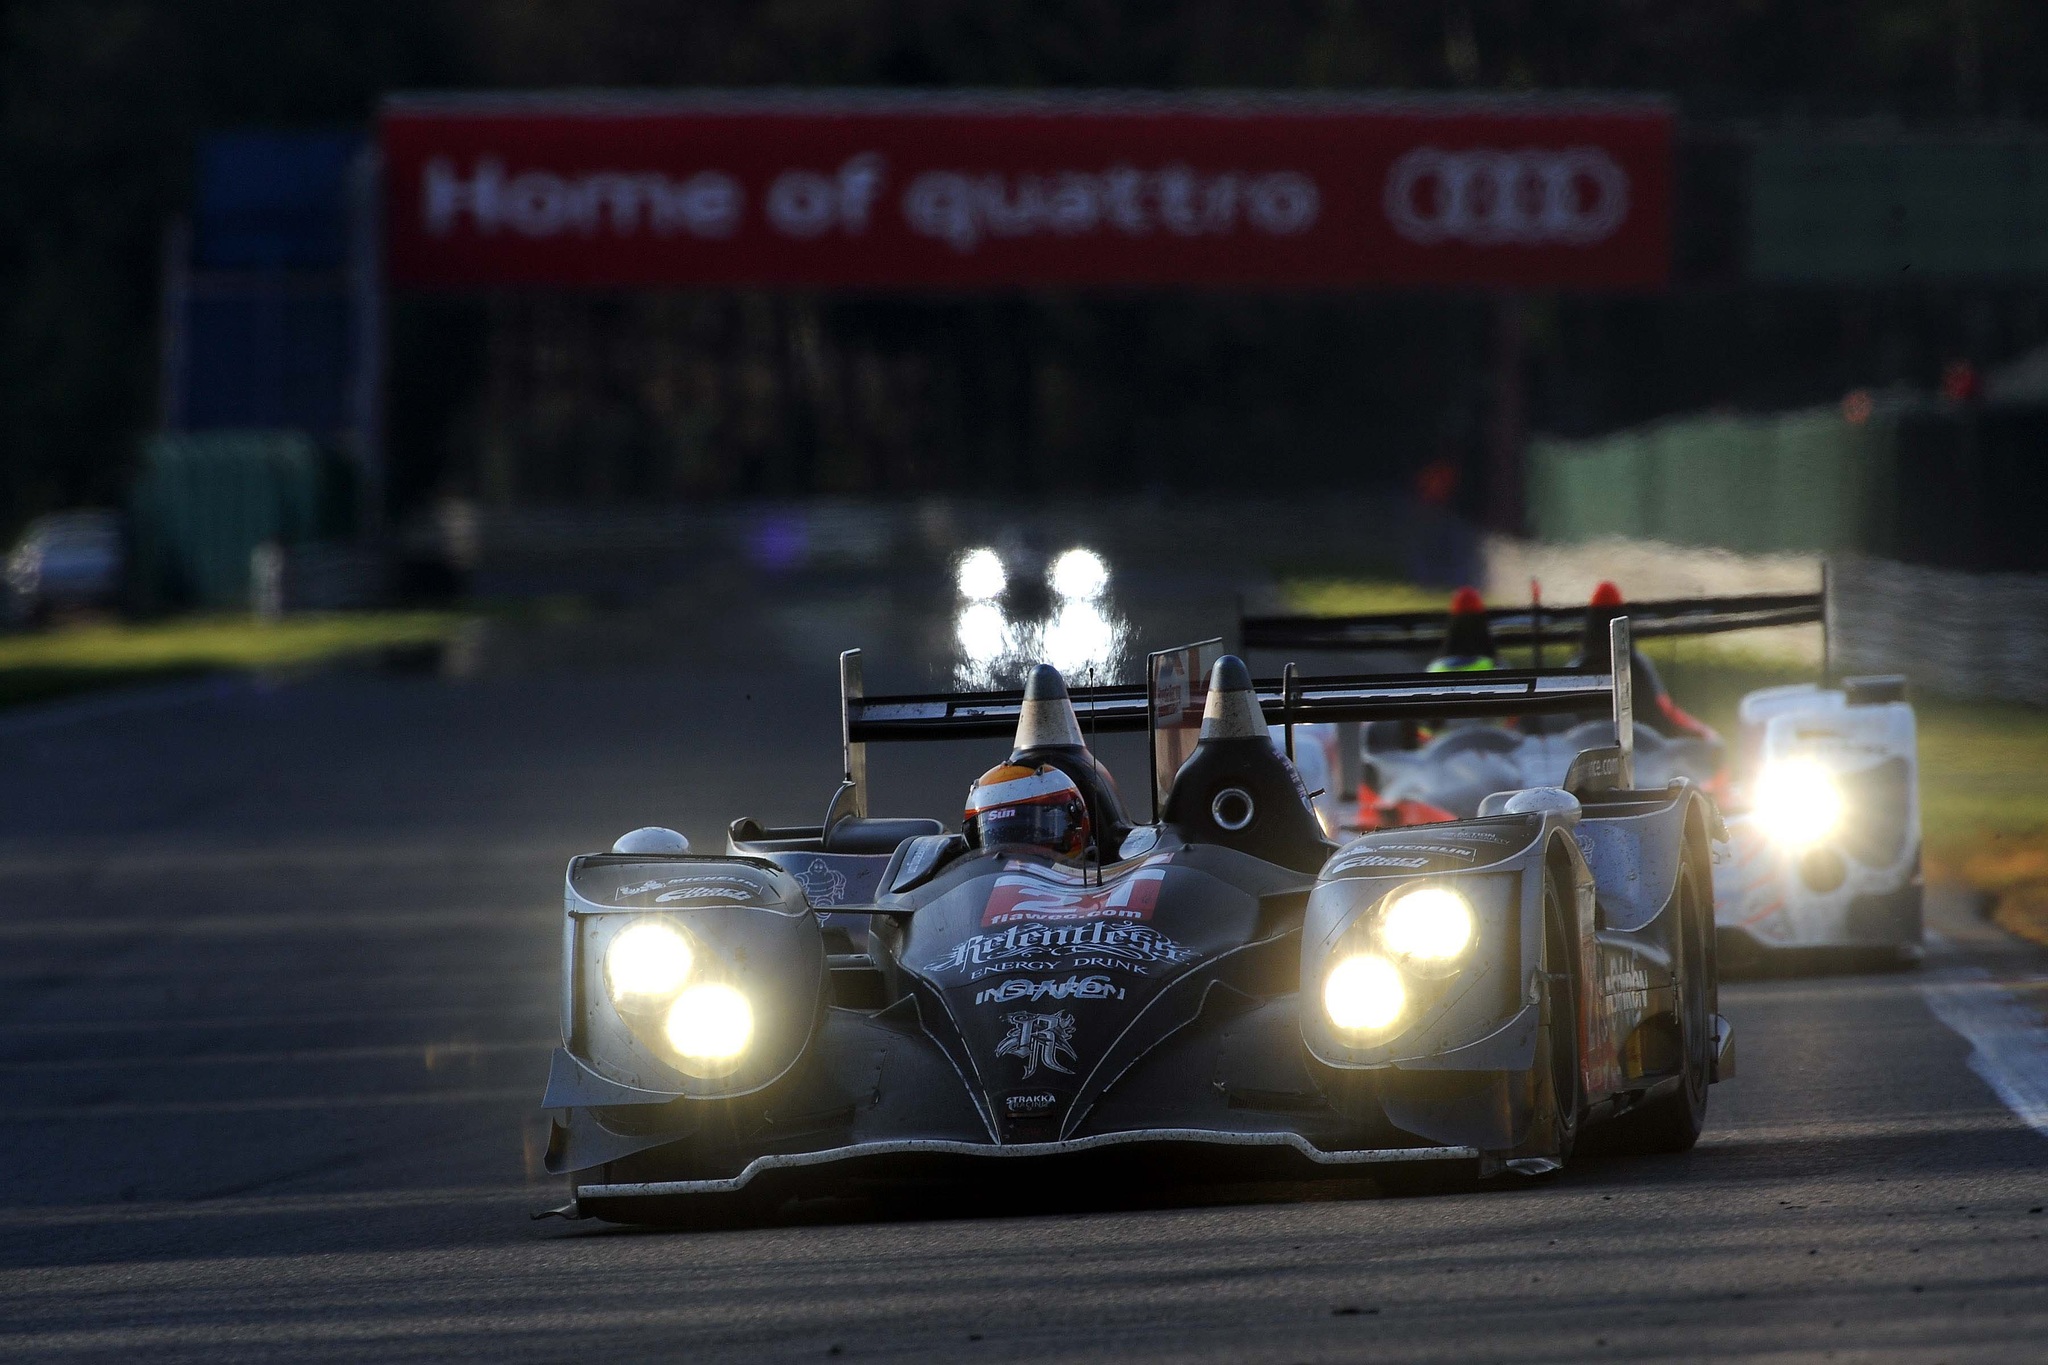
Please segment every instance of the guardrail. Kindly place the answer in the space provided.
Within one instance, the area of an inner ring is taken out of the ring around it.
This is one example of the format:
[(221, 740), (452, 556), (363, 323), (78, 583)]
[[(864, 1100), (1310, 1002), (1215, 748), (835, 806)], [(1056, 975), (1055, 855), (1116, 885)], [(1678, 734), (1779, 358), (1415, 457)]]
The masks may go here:
[(1829, 588), (1834, 667), (1838, 673), (1904, 673), (1918, 686), (1952, 697), (2048, 704), (2048, 574), (1978, 574), (1855, 557), (1831, 562)]

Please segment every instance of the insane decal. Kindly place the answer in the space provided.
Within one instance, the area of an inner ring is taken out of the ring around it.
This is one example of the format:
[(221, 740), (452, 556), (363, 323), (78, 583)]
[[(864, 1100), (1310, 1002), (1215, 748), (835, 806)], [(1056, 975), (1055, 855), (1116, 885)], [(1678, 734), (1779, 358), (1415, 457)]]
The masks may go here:
[(974, 1000), (977, 1005), (988, 1003), (1007, 1004), (1022, 1001), (1036, 1002), (1044, 999), (1061, 1000), (1071, 999), (1086, 1000), (1123, 999), (1126, 991), (1105, 975), (1073, 976), (1061, 980), (1033, 980), (1013, 977), (978, 992)]
[(1072, 1045), (1076, 1024), (1073, 1014), (1061, 1011), (1050, 1015), (1016, 1011), (1004, 1017), (1009, 1030), (995, 1048), (995, 1055), (1015, 1057), (1023, 1061), (1022, 1079), (1029, 1079), (1041, 1066), (1065, 1074), (1072, 1074), (1070, 1068), (1059, 1063), (1062, 1057), (1072, 1061), (1076, 1055)]
[(1114, 879), (1107, 885), (1087, 886), (1073, 869), (1012, 862), (995, 878), (982, 920), (984, 927), (1035, 921), (1069, 921), (1089, 919), (1150, 920), (1166, 871), (1150, 863)]
[(965, 971), (969, 980), (1004, 972), (1059, 970), (1063, 967), (1104, 966), (1143, 972), (1152, 964), (1179, 964), (1193, 959), (1197, 953), (1144, 924), (1099, 920), (1076, 924), (1012, 924), (998, 932), (968, 936), (924, 969), (929, 972)]

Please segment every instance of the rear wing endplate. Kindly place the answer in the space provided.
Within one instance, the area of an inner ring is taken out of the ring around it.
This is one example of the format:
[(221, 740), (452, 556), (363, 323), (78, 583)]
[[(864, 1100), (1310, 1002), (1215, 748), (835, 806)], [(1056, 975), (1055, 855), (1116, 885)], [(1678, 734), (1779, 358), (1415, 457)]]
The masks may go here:
[[(1441, 641), (1450, 619), (1448, 612), (1434, 611), (1337, 616), (1272, 615), (1240, 617), (1243, 648), (1288, 651), (1371, 651), (1433, 648)], [(1620, 609), (1632, 623), (1634, 639), (1697, 635), (1815, 623), (1827, 625), (1824, 592), (1653, 600), (1627, 603)], [(1497, 645), (1576, 644), (1583, 634), (1587, 609), (1582, 606), (1554, 609), (1536, 604), (1488, 609), (1486, 617)]]
[[(1633, 727), (1629, 679), (1630, 623), (1625, 617), (1612, 622), (1610, 671), (1602, 674), (1502, 670), (1461, 674), (1424, 673), (1299, 677), (1255, 681), (1254, 689), (1268, 725), (1503, 717), (1606, 712), (1613, 716), (1622, 763), (1620, 786), (1632, 779)], [(841, 722), (845, 785), (841, 799), (853, 814), (866, 812), (866, 745), (870, 743), (966, 739), (1012, 739), (1024, 701), (1022, 690), (947, 694), (868, 696), (864, 693), (860, 650), (841, 654)], [(1068, 687), (1084, 734), (1152, 733), (1157, 726), (1157, 700), (1148, 684)], [(1154, 772), (1155, 806), (1178, 770)], [(1156, 683), (1161, 670), (1153, 664), (1147, 674)]]

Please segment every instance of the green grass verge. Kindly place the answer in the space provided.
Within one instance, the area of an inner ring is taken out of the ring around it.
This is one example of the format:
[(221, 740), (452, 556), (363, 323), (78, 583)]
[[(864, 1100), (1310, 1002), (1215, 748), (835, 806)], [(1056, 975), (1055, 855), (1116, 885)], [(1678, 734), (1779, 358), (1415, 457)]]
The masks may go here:
[(1279, 583), (1280, 596), (1289, 612), (1313, 615), (1346, 615), (1388, 612), (1442, 610), (1449, 606), (1449, 591), (1423, 588), (1402, 582), (1329, 578), (1290, 578)]
[(87, 690), (226, 670), (265, 671), (304, 667), (343, 657), (446, 640), (463, 618), (447, 612), (353, 612), (295, 615), (269, 624), (244, 615), (195, 617), (143, 624), (91, 623), (32, 633), (0, 635), (0, 707), (47, 699)]

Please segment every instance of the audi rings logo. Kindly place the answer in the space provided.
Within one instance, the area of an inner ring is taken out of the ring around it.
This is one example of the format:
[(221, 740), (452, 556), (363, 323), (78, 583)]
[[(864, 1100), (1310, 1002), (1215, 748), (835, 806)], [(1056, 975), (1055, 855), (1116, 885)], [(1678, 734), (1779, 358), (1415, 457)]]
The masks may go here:
[(1625, 171), (1603, 148), (1447, 151), (1427, 146), (1405, 154), (1391, 167), (1385, 187), (1385, 210), (1396, 231), (1409, 240), (1428, 245), (1452, 241), (1476, 245), (1517, 244), (1590, 245), (1612, 236), (1627, 216), (1629, 183)]

